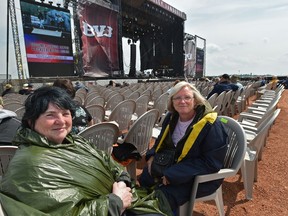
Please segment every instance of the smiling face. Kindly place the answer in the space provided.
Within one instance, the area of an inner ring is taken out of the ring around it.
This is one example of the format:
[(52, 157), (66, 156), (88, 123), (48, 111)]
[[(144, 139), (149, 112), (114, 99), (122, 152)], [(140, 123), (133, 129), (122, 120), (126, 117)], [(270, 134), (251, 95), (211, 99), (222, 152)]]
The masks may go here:
[(194, 103), (194, 98), (193, 91), (188, 87), (186, 86), (184, 87), (174, 95), (172, 99), (174, 108), (179, 114), (180, 120), (184, 121), (189, 120), (193, 117), (195, 112), (194, 109), (195, 104)]
[(65, 138), (70, 131), (71, 131), (72, 125), (72, 118), (70, 110), (64, 110), (51, 103), (49, 103), (47, 110), (39, 116), (39, 118), (35, 121), (35, 125), (34, 130), (40, 134), (44, 136), (49, 140), (58, 144), (62, 143)]

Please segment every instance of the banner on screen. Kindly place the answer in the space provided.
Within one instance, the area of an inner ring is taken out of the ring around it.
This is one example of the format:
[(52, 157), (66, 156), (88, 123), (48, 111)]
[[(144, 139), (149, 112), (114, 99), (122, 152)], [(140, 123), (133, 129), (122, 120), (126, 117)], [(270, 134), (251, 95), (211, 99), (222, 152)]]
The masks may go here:
[(198, 78), (202, 78), (204, 75), (204, 50), (199, 48), (196, 48), (196, 70), (195, 77)]
[(84, 76), (99, 77), (112, 75), (113, 71), (119, 71), (118, 40), (118, 25), (117, 18), (118, 12), (101, 6), (91, 2), (83, 1), (80, 5), (79, 11), (80, 25), (82, 33), (82, 40), (83, 62)]
[(195, 56), (195, 51), (196, 47), (195, 45), (195, 41), (191, 39), (186, 39), (188, 40), (184, 40), (184, 50), (185, 54), (184, 65), (184, 74), (188, 77), (193, 77), (195, 72), (195, 64), (196, 59)]
[(55, 6), (27, 0), (21, 0), (20, 2), (24, 34), (24, 38), (27, 58), (29, 73), (30, 77), (40, 77), (63, 76), (75, 76), (74, 69), (74, 63), (72, 45), (71, 32), (70, 11), (63, 8), (53, 7)]

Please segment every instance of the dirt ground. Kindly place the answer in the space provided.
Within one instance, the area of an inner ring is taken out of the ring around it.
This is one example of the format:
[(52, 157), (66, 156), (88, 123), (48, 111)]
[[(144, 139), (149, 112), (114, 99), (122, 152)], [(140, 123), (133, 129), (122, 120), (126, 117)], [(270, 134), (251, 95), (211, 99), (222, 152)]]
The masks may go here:
[[(286, 136), (288, 132), (288, 90), (285, 90), (278, 104), (278, 108), (282, 109), (270, 131), (266, 146), (263, 152), (262, 160), (258, 164), (258, 181), (254, 183), (253, 196), (253, 200), (245, 200), (245, 193), (242, 180), (240, 175), (225, 179), (223, 186), (223, 194), (224, 206), (226, 215), (235, 216), (249, 215), (254, 216), (284, 216), (288, 215), (288, 165), (287, 161), (288, 155), (288, 142)], [(214, 202), (196, 203), (193, 215), (196, 216), (211, 216), (218, 215), (218, 212)]]

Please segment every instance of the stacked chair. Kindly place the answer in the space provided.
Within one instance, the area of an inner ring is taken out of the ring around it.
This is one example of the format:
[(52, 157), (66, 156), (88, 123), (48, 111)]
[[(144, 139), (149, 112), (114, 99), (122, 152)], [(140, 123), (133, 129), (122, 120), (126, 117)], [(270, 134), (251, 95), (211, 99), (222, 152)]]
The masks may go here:
[(247, 108), (245, 112), (241, 112), (239, 116), (238, 120), (245, 132), (247, 139), (247, 149), (245, 157), (241, 168), (246, 196), (247, 199), (252, 199), (253, 189), (253, 185), (256, 180), (257, 182), (257, 175), (258, 161), (262, 159), (262, 152), (264, 149), (269, 132), (270, 129), (280, 112), (280, 109), (276, 107), (283, 91), (283, 87), (279, 86), (274, 90), (262, 91), (262, 96), (249, 106)]

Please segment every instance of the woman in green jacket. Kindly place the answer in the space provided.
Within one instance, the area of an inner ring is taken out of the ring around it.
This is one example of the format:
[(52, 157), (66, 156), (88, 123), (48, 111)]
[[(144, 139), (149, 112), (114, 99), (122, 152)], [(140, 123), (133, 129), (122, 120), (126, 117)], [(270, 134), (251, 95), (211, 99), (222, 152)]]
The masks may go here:
[(147, 194), (139, 193), (140, 190), (130, 187), (130, 178), (121, 165), (116, 162), (104, 152), (93, 148), (88, 141), (81, 137), (70, 133), (72, 126), (72, 120), (75, 110), (75, 105), (71, 98), (63, 89), (56, 87), (41, 87), (28, 97), (25, 103), (25, 113), (22, 119), (22, 127), (18, 132), (13, 143), (20, 146), (10, 163), (7, 172), (3, 178), (1, 184), (0, 200), (3, 208), (7, 215), (38, 215), (86, 215), (105, 215), (140, 214), (171, 215), (170, 208), (165, 212), (161, 206), (168, 206), (158, 202), (160, 195), (155, 193)]

